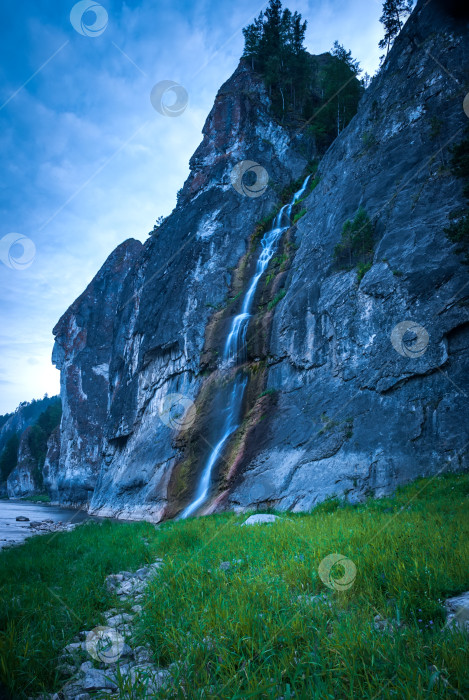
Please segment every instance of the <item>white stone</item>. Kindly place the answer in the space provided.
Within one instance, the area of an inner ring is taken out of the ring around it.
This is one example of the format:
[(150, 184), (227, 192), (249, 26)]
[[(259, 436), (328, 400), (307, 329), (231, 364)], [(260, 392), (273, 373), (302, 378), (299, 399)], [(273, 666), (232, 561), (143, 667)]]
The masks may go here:
[(108, 672), (93, 668), (88, 670), (82, 683), (83, 690), (95, 690), (108, 689), (117, 690), (117, 685), (111, 678), (111, 674)]
[(469, 633), (469, 590), (459, 595), (446, 600), (445, 602), (445, 606), (447, 613), (447, 621), (446, 625), (453, 628), (458, 628)]
[(265, 524), (269, 524), (281, 519), (277, 516), (272, 514), (256, 514), (249, 517), (242, 525), (243, 526), (248, 525)]

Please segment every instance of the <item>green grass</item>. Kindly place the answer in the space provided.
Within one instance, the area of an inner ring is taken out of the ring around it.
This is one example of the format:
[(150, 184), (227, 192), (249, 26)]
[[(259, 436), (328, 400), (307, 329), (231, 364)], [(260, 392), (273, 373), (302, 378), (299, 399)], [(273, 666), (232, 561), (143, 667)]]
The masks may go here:
[(275, 297), (268, 303), (267, 307), (269, 311), (273, 309), (285, 296), (286, 295), (286, 291), (285, 289), (281, 289)]
[[(147, 591), (146, 604), (137, 627), (138, 641), (151, 644), (156, 662), (165, 667), (174, 662), (175, 687), (157, 696), (164, 698), (301, 698), (409, 699), (467, 697), (469, 692), (468, 658), (469, 636), (445, 629), (443, 599), (469, 589), (469, 474), (422, 480), (399, 490), (395, 496), (352, 506), (331, 498), (309, 514), (289, 514), (273, 525), (239, 528), (246, 515), (222, 514), (179, 522), (168, 522), (155, 529), (146, 524), (88, 524), (47, 544), (48, 537), (30, 539), (23, 547), (0, 554), (2, 592), (0, 636), (1, 679), (18, 699), (54, 684), (53, 666), (59, 650), (80, 629), (89, 629), (100, 622), (99, 613), (110, 607), (111, 599), (102, 586), (105, 575), (163, 556), (165, 565)], [(319, 577), (318, 568), (322, 559), (335, 551), (354, 561), (357, 577), (346, 591), (328, 589)], [(394, 631), (377, 631), (372, 621), (376, 615), (399, 622)], [(79, 623), (50, 592), (50, 588), (81, 616)], [(120, 698), (144, 698), (142, 693), (126, 690)], [(324, 596), (312, 603), (299, 596)], [(224, 560), (232, 563), (226, 571), (218, 567)]]
[(103, 586), (106, 575), (125, 569), (136, 568), (146, 561), (153, 561), (157, 555), (151, 546), (144, 546), (143, 537), (149, 538), (155, 529), (147, 523), (126, 524), (106, 521), (101, 524), (88, 523), (69, 533), (61, 533), (30, 538), (20, 547), (0, 552), (0, 689), (2, 684), (8, 688), (14, 700), (31, 696), (40, 691), (57, 689), (61, 686), (55, 667), (63, 647), (81, 630), (89, 630), (101, 622), (100, 614), (111, 607), (112, 599)]
[(49, 495), (47, 494), (36, 494), (29, 496), (26, 498), (20, 500), (25, 500), (29, 502), (38, 503), (50, 503), (51, 499)]
[(306, 214), (307, 210), (304, 208), (303, 208), (296, 214), (295, 215), (293, 219), (293, 224), (295, 224)]

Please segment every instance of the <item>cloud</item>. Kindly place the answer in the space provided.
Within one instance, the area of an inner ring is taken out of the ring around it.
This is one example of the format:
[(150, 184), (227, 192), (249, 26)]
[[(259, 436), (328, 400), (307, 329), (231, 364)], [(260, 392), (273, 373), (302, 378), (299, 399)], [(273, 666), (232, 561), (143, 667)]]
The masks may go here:
[[(109, 26), (99, 38), (80, 36), (69, 23), (70, 4), (53, 5), (46, 0), (24, 0), (20, 13), (12, 5), (4, 7), (9, 29), (0, 47), (0, 105), (6, 100), (66, 42), (65, 46), (0, 112), (0, 144), (5, 158), (0, 187), (1, 237), (11, 231), (22, 233), (34, 240), (37, 252), (33, 264), (26, 270), (10, 270), (0, 263), (1, 348), (0, 370), (7, 379), (1, 394), (0, 411), (12, 410), (22, 400), (58, 392), (58, 373), (49, 361), (53, 342), (51, 331), (61, 314), (85, 288), (111, 251), (128, 236), (145, 240), (157, 217), (168, 215), (176, 203), (176, 194), (188, 175), (188, 160), (200, 142), (202, 127), (220, 85), (233, 73), (243, 49), (242, 28), (261, 10), (261, 3), (202, 0), (198, 2), (158, 0), (103, 1), (109, 15)], [(310, 51), (318, 53), (328, 50), (336, 39), (345, 44), (370, 72), (377, 63), (380, 7), (371, 0), (361, 0), (349, 5), (335, 0), (313, 1), (302, 0), (287, 4), (310, 20), (306, 39)], [(183, 84), (190, 94), (189, 106), (181, 117), (168, 119), (154, 111), (149, 98), (153, 84), (166, 78)]]

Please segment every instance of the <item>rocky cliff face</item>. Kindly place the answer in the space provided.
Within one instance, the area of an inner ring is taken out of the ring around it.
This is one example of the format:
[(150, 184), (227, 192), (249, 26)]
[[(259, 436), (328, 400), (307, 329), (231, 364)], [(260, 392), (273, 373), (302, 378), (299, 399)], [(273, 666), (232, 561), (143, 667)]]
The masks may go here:
[[(467, 435), (459, 417), (468, 404), (463, 366), (468, 354), (468, 315), (464, 300), (468, 272), (443, 234), (450, 212), (463, 203), (461, 183), (451, 173), (449, 147), (460, 139), (467, 120), (462, 108), (464, 76), (462, 66), (468, 65), (468, 24), (443, 12), (438, 4), (421, 2), (399, 37), (385, 65), (362, 100), (359, 112), (322, 160), (317, 186), (306, 200), (307, 213), (287, 235), (284, 250), (288, 264), (275, 273), (273, 298), (266, 281), (258, 299), (260, 310), (249, 329), (247, 361), (253, 378), (247, 391), (244, 422), (225, 456), (227, 466), (213, 487), (212, 508), (243, 508), (258, 504), (305, 510), (332, 493), (357, 499), (370, 492), (383, 493), (416, 476), (464, 466)], [(191, 160), (191, 171), (175, 210), (143, 248), (134, 241), (126, 241), (110, 257), (91, 284), (57, 324), (54, 359), (61, 372), (63, 410), (60, 457), (50, 469), (52, 490), (63, 503), (88, 503), (93, 513), (160, 519), (188, 501), (200, 472), (204, 441), (210, 443), (210, 424), (220, 407), (206, 398), (219, 380), (218, 356), (237, 302), (255, 263), (255, 225), (278, 201), (278, 191), (301, 175), (314, 148), (303, 132), (293, 136), (271, 118), (268, 96), (260, 79), (243, 62), (219, 93), (204, 128), (204, 139)], [(362, 206), (373, 220), (375, 242), (372, 268), (358, 281), (356, 271), (337, 271), (332, 254), (344, 224)], [(185, 435), (164, 418), (165, 400), (175, 394), (195, 403), (196, 419)], [(240, 162), (252, 161), (266, 168), (272, 185), (252, 196), (251, 182), (236, 179)]]
[[(452, 173), (450, 147), (461, 140), (469, 119), (462, 109), (469, 62), (468, 23), (454, 20), (435, 3), (421, 3), (400, 35), (384, 67), (365, 94), (356, 116), (330, 149), (320, 166), (320, 183), (305, 203), (307, 214), (299, 221), (295, 238), (299, 246), (287, 284), (287, 294), (277, 307), (271, 333), (268, 387), (278, 391), (276, 405), (256, 453), (238, 466), (239, 480), (226, 499), (230, 507), (245, 507), (257, 500), (280, 508), (308, 509), (327, 496), (346, 494), (352, 500), (374, 493), (380, 495), (417, 476), (467, 466), (468, 427), (460, 418), (469, 411), (467, 371), (469, 345), (468, 272), (444, 234), (449, 214), (463, 205), (462, 186)], [(340, 239), (343, 222), (352, 218), (360, 206), (367, 210), (375, 226), (375, 249), (371, 268), (359, 282), (356, 270), (346, 272), (334, 270), (334, 247)]]
[(43, 482), (43, 487), (49, 494), (52, 501), (56, 502), (61, 501), (62, 493), (59, 489), (62, 483), (60, 471), (60, 459), (61, 437), (60, 424), (52, 432), (47, 442), (47, 451), (46, 456), (42, 470)]
[(188, 400), (195, 399), (202, 384), (201, 361), (206, 328), (214, 308), (226, 302), (231, 280), (230, 272), (246, 252), (255, 223), (269, 211), (276, 199), (274, 190), (270, 189), (262, 196), (246, 196), (235, 190), (231, 181), (232, 169), (242, 160), (264, 163), (280, 188), (299, 176), (307, 163), (300, 150), (303, 139), (292, 142), (287, 132), (273, 122), (269, 110), (269, 102), (263, 83), (242, 63), (233, 76), (220, 90), (203, 130), (204, 138), (191, 160), (191, 173), (179, 198), (179, 206), (148, 242), (138, 266), (123, 287), (118, 310), (110, 371), (110, 387), (107, 441), (99, 479), (91, 504), (93, 512), (103, 514), (118, 513), (124, 517), (162, 516), (167, 505), (167, 490), (173, 467), (181, 459), (181, 450), (175, 442), (174, 430), (161, 420), (159, 415), (166, 396), (180, 394)]
[(37, 462), (32, 455), (29, 443), (29, 438), (32, 427), (28, 427), (22, 432), (18, 449), (18, 457), (17, 464), (7, 479), (7, 496), (12, 499), (26, 497), (35, 493), (39, 489)]
[(112, 253), (88, 287), (61, 318), (54, 329), (55, 343), (52, 360), (61, 372), (62, 419), (61, 424), (61, 447), (59, 455), (56, 438), (52, 441), (47, 457), (47, 485), (53, 497), (57, 496), (61, 503), (73, 505), (88, 503), (95, 487), (100, 465), (106, 419), (109, 406), (109, 370), (114, 324), (120, 291), (125, 277), (139, 258), (142, 246), (139, 242), (131, 239), (123, 243)]

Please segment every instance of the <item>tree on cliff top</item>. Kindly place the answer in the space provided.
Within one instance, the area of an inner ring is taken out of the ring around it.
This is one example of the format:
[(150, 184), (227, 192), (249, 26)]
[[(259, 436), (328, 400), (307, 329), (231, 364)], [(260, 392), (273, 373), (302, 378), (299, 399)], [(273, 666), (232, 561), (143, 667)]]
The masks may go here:
[(314, 136), (319, 152), (324, 152), (355, 114), (363, 89), (358, 76), (361, 71), (358, 63), (347, 50), (336, 41), (330, 53), (319, 56), (310, 56), (304, 46), (307, 23), (297, 11), (293, 13), (287, 8), (283, 10), (281, 0), (270, 0), (269, 7), (244, 29), (245, 45), (243, 57), (249, 60), (253, 69), (262, 75), (271, 99), (273, 113), (283, 121), (288, 120), (293, 126), (305, 121), (308, 125), (308, 133)]
[(243, 56), (249, 59), (253, 68), (263, 75), (276, 111), (284, 113), (289, 102), (294, 105), (298, 95), (304, 91), (307, 85), (309, 71), (308, 56), (304, 46), (304, 40), (307, 24), (298, 12), (293, 13), (287, 8), (283, 10), (281, 0), (270, 0), (269, 5), (265, 11), (260, 13), (253, 23), (244, 28), (245, 45)]
[[(384, 0), (382, 16), (380, 18), (380, 22), (384, 25), (385, 31), (385, 36), (379, 43), (379, 48), (386, 49), (386, 57), (396, 37), (399, 33), (404, 23), (406, 17), (411, 13), (413, 5), (413, 0)], [(381, 59), (385, 58), (384, 54)]]

